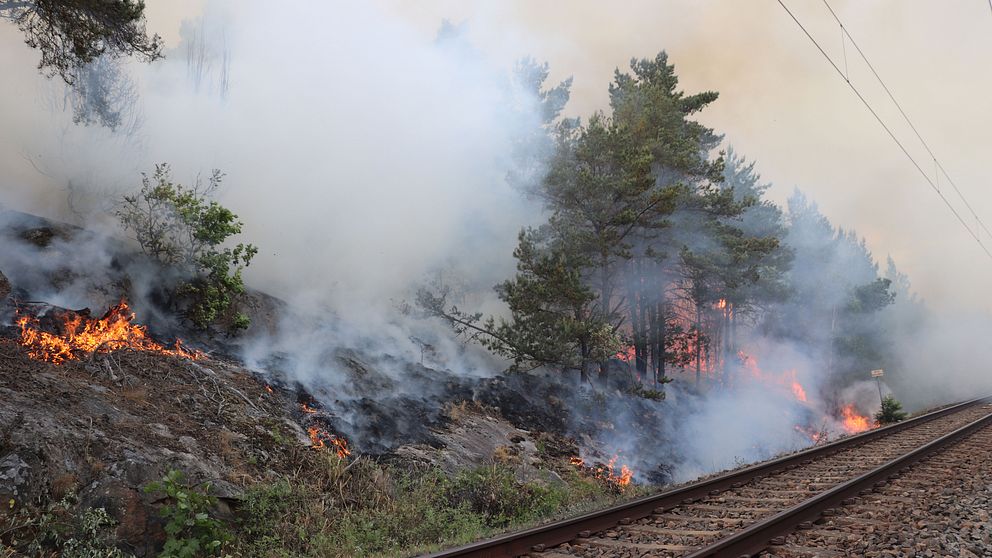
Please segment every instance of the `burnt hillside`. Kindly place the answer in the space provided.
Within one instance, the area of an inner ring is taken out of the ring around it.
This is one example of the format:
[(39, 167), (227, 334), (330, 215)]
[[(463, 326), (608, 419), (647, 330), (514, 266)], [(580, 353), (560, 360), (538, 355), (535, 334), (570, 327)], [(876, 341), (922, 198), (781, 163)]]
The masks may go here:
[[(518, 490), (569, 490), (574, 483), (592, 483), (597, 498), (622, 494), (630, 478), (607, 460), (578, 466), (570, 461), (608, 425), (599, 398), (573, 396), (571, 388), (552, 376), (538, 375), (475, 377), (329, 343), (325, 354), (340, 378), (302, 385), (279, 367), (290, 355), (273, 354), (267, 367), (247, 369), (235, 354), (257, 331), (240, 338), (188, 330), (154, 306), (154, 296), (135, 288), (149, 273), (138, 256), (87, 231), (21, 214), (7, 214), (3, 271), (9, 279), (0, 279), (0, 474), (0, 496), (7, 505), (0, 516), (0, 545), (23, 554), (58, 548), (63, 540), (81, 534), (78, 519), (89, 510), (103, 510), (109, 515), (98, 528), (100, 544), (138, 557), (158, 554), (169, 537), (161, 511), (174, 504), (173, 498), (147, 487), (179, 470), (191, 491), (209, 485), (210, 515), (236, 533), (243, 529), (260, 489), (292, 480), (313, 490), (333, 481), (340, 485), (323, 518), (348, 517), (351, 509), (389, 509), (388, 501), (364, 501), (347, 493), (368, 482), (395, 483), (389, 478), (456, 479), (479, 467), (490, 467)], [(257, 310), (274, 313), (282, 307), (275, 299), (255, 293), (240, 302), (264, 329), (277, 323)], [(441, 508), (475, 505), (473, 493), (448, 488)], [(103, 259), (80, 257), (80, 249), (97, 243), (121, 252), (102, 251)], [(93, 308), (69, 310), (53, 304), (80, 297), (93, 301)], [(438, 542), (451, 534), (399, 542), (388, 544), (408, 548)], [(142, 326), (122, 299), (135, 299), (137, 316), (150, 316), (155, 328)], [(569, 507), (554, 506), (541, 515), (561, 513)], [(95, 305), (117, 303), (105, 315)], [(402, 385), (387, 370), (402, 369)], [(344, 544), (341, 555), (360, 551)], [(505, 517), (484, 529), (498, 528)], [(650, 473), (663, 480), (664, 470)]]

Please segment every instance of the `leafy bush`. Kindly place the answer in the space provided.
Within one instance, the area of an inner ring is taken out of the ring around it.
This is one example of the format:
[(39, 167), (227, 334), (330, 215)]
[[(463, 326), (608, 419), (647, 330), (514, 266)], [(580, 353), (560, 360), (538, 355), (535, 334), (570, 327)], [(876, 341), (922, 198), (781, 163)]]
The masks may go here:
[(64, 558), (132, 558), (132, 555), (117, 548), (115, 527), (117, 523), (103, 507), (78, 509), (78, 497), (71, 491), (57, 501), (51, 502), (41, 508), (23, 507), (7, 515), (0, 513), (0, 554), (0, 558), (19, 556), (60, 556)]
[(125, 558), (127, 555), (113, 545), (113, 532), (110, 528), (115, 526), (116, 522), (110, 516), (104, 508), (91, 508), (82, 512), (79, 517), (80, 532), (78, 537), (72, 537), (65, 541), (62, 547), (60, 557), (65, 558)]
[(496, 464), (462, 472), (454, 478), (447, 490), (447, 497), (454, 507), (465, 507), (482, 516), (488, 524), (502, 528), (513, 522), (534, 519), (552, 514), (565, 503), (567, 496), (563, 490), (532, 483), (523, 484), (517, 481), (510, 468)]
[[(664, 401), (666, 397), (666, 393), (663, 391), (645, 387), (639, 383), (635, 383), (627, 392), (634, 396), (655, 401)], [(672, 379), (666, 378), (662, 383), (667, 383)]]
[(172, 470), (160, 481), (150, 483), (144, 488), (147, 493), (162, 493), (171, 501), (161, 509), (160, 513), (166, 520), (165, 530), (167, 539), (159, 558), (193, 558), (206, 555), (219, 555), (224, 544), (230, 541), (231, 537), (222, 522), (210, 516), (210, 512), (217, 504), (216, 498), (209, 495), (210, 483), (205, 484), (200, 488), (187, 486), (184, 482), (184, 476), (181, 471)]
[(889, 424), (904, 420), (909, 415), (902, 410), (901, 403), (892, 396), (888, 394), (882, 401), (881, 409), (876, 413), (874, 418), (880, 425)]
[[(163, 265), (176, 270), (186, 278), (174, 291), (175, 298), (182, 303), (184, 315), (200, 328), (206, 328), (217, 320), (231, 305), (233, 297), (245, 292), (241, 273), (258, 252), (254, 245), (240, 243), (233, 247), (221, 247), (229, 238), (241, 232), (243, 224), (232, 211), (209, 199), (223, 181), (223, 174), (217, 170), (213, 171), (206, 185), (198, 181), (191, 188), (173, 182), (168, 165), (159, 164), (151, 176), (143, 175), (141, 190), (137, 194), (124, 196), (116, 211), (123, 229), (131, 231), (143, 251)], [(247, 328), (248, 317), (238, 313), (231, 322), (233, 328)]]
[(230, 553), (237, 556), (298, 557), (318, 557), (406, 556), (436, 548), (466, 543), (508, 528), (519, 527), (569, 511), (603, 505), (610, 496), (597, 483), (574, 474), (566, 475), (566, 482), (555, 486), (518, 481), (509, 467), (495, 464), (466, 471), (452, 477), (435, 468), (404, 471), (363, 459), (348, 464), (334, 455), (311, 452), (303, 455), (297, 474), (273, 482), (256, 485), (247, 490), (238, 509), (238, 529)]

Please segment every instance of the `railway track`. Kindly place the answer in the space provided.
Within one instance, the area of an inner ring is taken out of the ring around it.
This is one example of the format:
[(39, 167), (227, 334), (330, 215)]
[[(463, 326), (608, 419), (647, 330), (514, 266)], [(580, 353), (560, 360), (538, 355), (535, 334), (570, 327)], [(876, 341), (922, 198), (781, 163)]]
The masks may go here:
[[(788, 552), (785, 536), (797, 529), (812, 530), (814, 523), (836, 514), (839, 506), (856, 503), (858, 498), (885, 484), (886, 479), (992, 423), (992, 406), (987, 399), (977, 399), (818, 447), (589, 514), (454, 549), (431, 554), (429, 558), (532, 556), (536, 558), (651, 557), (730, 557), (755, 556), (770, 547), (781, 547), (776, 552)], [(794, 554), (766, 554), (770, 556), (804, 556), (801, 543), (792, 544)]]
[(919, 462), (907, 472), (890, 476), (883, 486), (877, 487), (869, 494), (848, 499), (841, 507), (824, 512), (813, 525), (779, 538), (760, 557), (765, 558), (793, 558), (859, 556), (870, 558), (898, 555), (923, 557), (944, 556), (982, 557), (992, 555), (992, 460), (987, 459), (992, 449), (992, 426), (987, 425), (942, 451)]

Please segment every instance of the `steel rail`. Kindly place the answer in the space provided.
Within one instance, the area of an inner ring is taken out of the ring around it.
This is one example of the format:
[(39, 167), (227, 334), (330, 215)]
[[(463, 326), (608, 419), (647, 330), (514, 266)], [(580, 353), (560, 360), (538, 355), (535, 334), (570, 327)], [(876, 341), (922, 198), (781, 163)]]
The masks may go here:
[(831, 455), (925, 423), (986, 401), (987, 396), (956, 404), (891, 425), (871, 430), (785, 456), (653, 495), (644, 497), (601, 510), (454, 548), (423, 555), (422, 558), (514, 558), (531, 552), (538, 551), (593, 533), (611, 528), (621, 523), (636, 520), (711, 495), (711, 492), (727, 490), (756, 479), (804, 465), (815, 459)]
[(742, 558), (751, 556), (765, 550), (773, 538), (790, 533), (803, 523), (818, 519), (824, 511), (842, 505), (845, 500), (869, 492), (874, 488), (884, 486), (886, 479), (903, 472), (915, 463), (936, 453), (982, 428), (992, 424), (992, 412), (985, 416), (857, 477), (841, 484), (780, 513), (752, 525), (730, 536), (712, 543), (686, 556), (685, 558)]

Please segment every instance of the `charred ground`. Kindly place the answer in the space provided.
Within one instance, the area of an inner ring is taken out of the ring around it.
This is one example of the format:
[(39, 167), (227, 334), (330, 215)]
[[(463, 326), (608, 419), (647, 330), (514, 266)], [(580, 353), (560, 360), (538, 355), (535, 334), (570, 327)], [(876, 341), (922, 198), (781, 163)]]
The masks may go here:
[[(148, 271), (139, 256), (124, 251), (107, 253), (108, 243), (89, 232), (26, 215), (7, 215), (5, 269), (12, 280), (0, 279), (0, 316), (6, 325), (25, 312), (38, 317), (37, 326), (56, 335), (67, 317), (94, 320), (102, 310), (67, 309), (52, 305), (80, 292), (98, 304), (134, 298), (154, 324), (151, 335), (167, 344), (180, 334), (203, 352), (197, 357), (109, 346), (58, 364), (31, 357), (15, 324), (0, 328), (0, 495), (5, 503), (0, 514), (0, 543), (10, 555), (46, 555), (65, 551), (67, 540), (84, 540), (94, 549), (114, 549), (138, 556), (157, 555), (171, 536), (160, 511), (175, 504), (174, 499), (146, 488), (173, 471), (182, 471), (186, 489), (212, 497), (209, 514), (237, 537), (226, 545), (237, 555), (378, 555), (462, 541), (514, 525), (544, 519), (641, 490), (626, 489), (602, 463), (578, 467), (569, 460), (579, 454), (579, 437), (594, 438), (607, 427), (603, 401), (591, 393), (578, 397), (556, 377), (528, 375), (473, 377), (342, 346), (328, 348), (326, 358), (348, 377), (334, 384), (339, 391), (298, 384), (280, 370), (277, 353), (265, 369), (248, 369), (233, 356), (239, 340), (191, 330), (163, 319), (153, 292), (134, 288)], [(238, 304), (252, 312), (255, 331), (271, 327), (283, 305), (255, 292)], [(108, 516), (89, 531), (81, 522), (89, 510), (104, 510)], [(78, 258), (79, 246), (99, 242), (101, 259)], [(400, 367), (405, 383), (399, 390), (394, 375), (383, 371)], [(418, 527), (425, 512), (439, 516)], [(299, 528), (313, 535), (300, 541)], [(637, 412), (637, 398), (631, 398), (631, 412)]]

